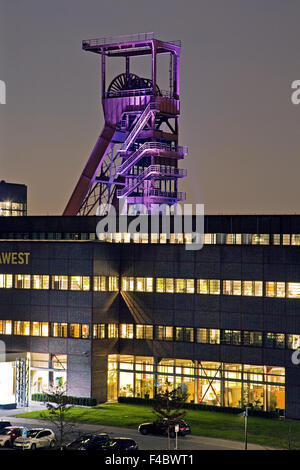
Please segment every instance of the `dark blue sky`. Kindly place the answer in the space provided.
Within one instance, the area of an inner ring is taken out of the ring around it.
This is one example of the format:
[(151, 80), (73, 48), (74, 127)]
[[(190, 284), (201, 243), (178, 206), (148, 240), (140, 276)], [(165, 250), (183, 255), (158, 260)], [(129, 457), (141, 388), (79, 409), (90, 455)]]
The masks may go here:
[(189, 146), (189, 155), (180, 166), (188, 168), (188, 176), (179, 189), (187, 191), (188, 202), (204, 203), (206, 213), (290, 213), (299, 212), (300, 136), (300, 107), (291, 104), (291, 82), (300, 78), (300, 2), (296, 0), (155, 0), (151, 2), (143, 0), (0, 0), (0, 78), (7, 83), (7, 105), (0, 105), (0, 179), (27, 184), (29, 189), (29, 214), (61, 214), (103, 125), (103, 114), (99, 99), (100, 69), (98, 56), (81, 51), (81, 39), (153, 31), (157, 37), (166, 40), (182, 39), (181, 78), (181, 105), (180, 144)]

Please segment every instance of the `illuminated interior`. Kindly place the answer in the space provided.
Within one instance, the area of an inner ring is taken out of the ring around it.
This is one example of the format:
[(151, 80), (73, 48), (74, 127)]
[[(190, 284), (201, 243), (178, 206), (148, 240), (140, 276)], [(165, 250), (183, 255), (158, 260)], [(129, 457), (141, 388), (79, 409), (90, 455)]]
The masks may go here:
[(221, 363), (219, 362), (197, 361), (178, 359), (170, 359), (164, 358), (157, 362), (151, 357), (123, 355), (109, 355), (108, 360), (108, 400), (113, 401), (120, 397), (130, 397), (153, 398), (156, 390), (168, 388), (170, 390), (179, 387), (188, 394), (188, 402), (218, 406), (242, 407), (246, 404), (254, 408), (270, 411), (285, 408), (285, 369), (281, 367)]

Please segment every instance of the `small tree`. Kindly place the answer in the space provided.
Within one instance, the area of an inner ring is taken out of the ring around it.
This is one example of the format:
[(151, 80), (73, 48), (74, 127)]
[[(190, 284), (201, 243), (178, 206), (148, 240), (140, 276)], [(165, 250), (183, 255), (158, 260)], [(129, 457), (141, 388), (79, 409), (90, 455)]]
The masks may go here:
[(156, 395), (155, 400), (153, 404), (153, 411), (160, 420), (163, 419), (165, 420), (167, 426), (168, 440), (168, 449), (170, 449), (170, 428), (175, 425), (178, 421), (186, 416), (186, 412), (182, 409), (188, 398), (188, 393), (184, 392), (181, 387), (179, 387), (170, 391), (169, 389), (159, 391)]
[(56, 427), (58, 435), (58, 447), (63, 450), (63, 446), (66, 434), (72, 431), (75, 423), (67, 422), (68, 416), (70, 412), (73, 407), (67, 403), (67, 398), (65, 388), (61, 385), (54, 387), (52, 391), (48, 395), (48, 402), (46, 403), (46, 407), (49, 413), (42, 413), (42, 418), (49, 421)]

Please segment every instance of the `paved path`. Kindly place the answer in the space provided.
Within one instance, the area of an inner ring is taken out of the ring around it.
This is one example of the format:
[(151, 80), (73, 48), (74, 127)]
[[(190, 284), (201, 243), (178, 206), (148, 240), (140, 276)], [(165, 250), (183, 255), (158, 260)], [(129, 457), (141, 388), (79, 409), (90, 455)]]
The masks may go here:
[[(83, 433), (99, 431), (106, 432), (113, 437), (122, 436), (132, 438), (138, 443), (140, 450), (167, 450), (168, 446), (167, 438), (162, 436), (143, 436), (135, 429), (120, 427), (76, 423), (76, 430), (69, 435), (70, 441)], [(178, 438), (178, 450), (244, 450), (244, 442), (234, 441), (223, 439), (192, 435)], [(12, 410), (0, 410), (0, 420), (7, 419), (14, 425), (24, 425), (29, 428), (36, 427), (41, 427), (54, 428), (47, 421), (11, 416), (19, 413), (23, 413), (29, 411), (45, 410), (45, 407), (37, 406), (32, 407)], [(273, 450), (268, 447), (249, 443), (248, 450)], [(171, 439), (172, 450), (175, 445), (175, 439)]]

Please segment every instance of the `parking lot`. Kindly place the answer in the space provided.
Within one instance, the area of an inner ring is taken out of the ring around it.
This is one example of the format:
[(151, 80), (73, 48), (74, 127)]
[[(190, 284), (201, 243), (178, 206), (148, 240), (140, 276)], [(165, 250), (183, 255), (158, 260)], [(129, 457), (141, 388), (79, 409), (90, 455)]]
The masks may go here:
[[(139, 433), (137, 429), (133, 429), (121, 427), (96, 425), (76, 423), (72, 431), (66, 435), (66, 443), (70, 442), (83, 434), (97, 432), (107, 432), (112, 438), (119, 437), (127, 437), (135, 440), (139, 446), (139, 450), (168, 450), (168, 440), (165, 436), (149, 435), (144, 436)], [(235, 441), (198, 436), (192, 434), (187, 436), (178, 438), (178, 450), (240, 450), (244, 449), (244, 443)], [(12, 410), (8, 412), (7, 410), (0, 410), (0, 420), (8, 419), (13, 426), (24, 426), (29, 429), (36, 428), (48, 428), (53, 430), (57, 435), (57, 430), (53, 424), (48, 421), (24, 418), (13, 417), (12, 415), (18, 413), (18, 410)], [(265, 447), (253, 444), (248, 444), (248, 449), (259, 450), (270, 449)], [(175, 449), (176, 440), (171, 438), (171, 449)], [(24, 413), (24, 409), (19, 411)]]

